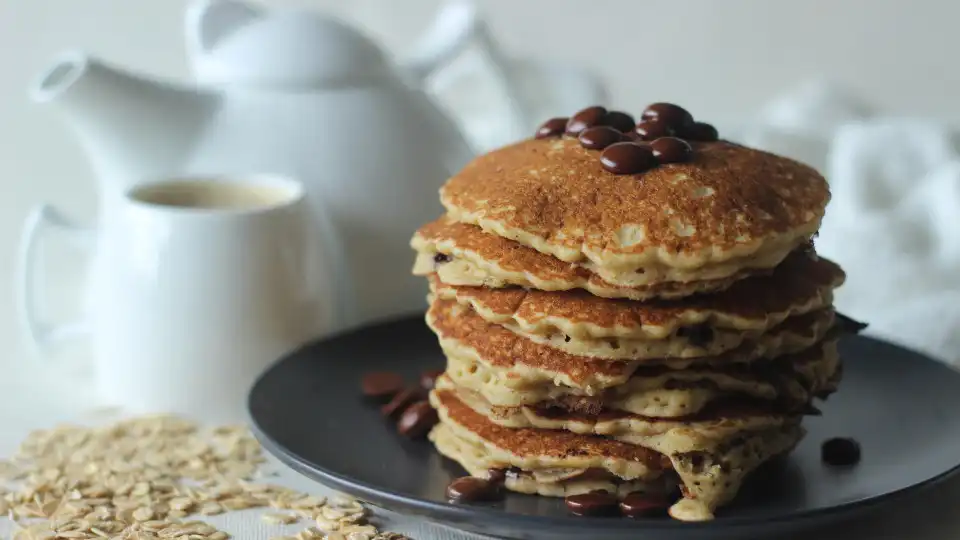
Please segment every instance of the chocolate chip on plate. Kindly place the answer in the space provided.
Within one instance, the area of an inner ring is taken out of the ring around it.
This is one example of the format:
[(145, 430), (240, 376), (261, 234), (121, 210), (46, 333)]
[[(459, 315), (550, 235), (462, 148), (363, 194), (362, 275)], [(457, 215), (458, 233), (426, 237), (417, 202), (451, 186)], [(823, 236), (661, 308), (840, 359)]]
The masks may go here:
[(507, 469), (501, 468), (491, 468), (487, 470), (487, 478), (490, 482), (502, 485), (505, 481), (507, 476)]
[(405, 409), (397, 423), (398, 432), (402, 435), (411, 438), (419, 438), (425, 436), (438, 421), (438, 414), (428, 401), (424, 400), (412, 404)]
[(474, 502), (491, 501), (500, 498), (502, 494), (501, 485), (482, 478), (468, 476), (456, 479), (449, 484), (446, 489), (447, 498), (452, 502)]
[(647, 120), (651, 120), (664, 123), (679, 130), (688, 127), (694, 123), (693, 116), (687, 110), (680, 106), (672, 103), (659, 102), (650, 105), (642, 112), (642, 119)]
[(632, 131), (635, 125), (635, 121), (633, 117), (627, 113), (619, 111), (608, 111), (601, 121), (602, 125), (611, 127), (619, 131), (624, 133)]
[(662, 495), (656, 495), (639, 492), (634, 492), (627, 495), (624, 499), (619, 502), (619, 507), (622, 514), (632, 518), (665, 515), (671, 503), (667, 498)]
[(584, 148), (595, 150), (601, 150), (613, 144), (623, 140), (623, 136), (621, 132), (614, 128), (609, 126), (595, 126), (582, 130), (578, 137), (579, 141)]
[(616, 513), (618, 509), (618, 501), (615, 495), (604, 491), (595, 491), (593, 492), (566, 497), (564, 502), (569, 512), (575, 515), (582, 516), (598, 516), (611, 515)]
[(688, 161), (692, 157), (693, 150), (690, 144), (683, 140), (675, 137), (661, 137), (651, 142), (650, 146), (659, 163), (665, 164), (670, 163), (679, 163)]
[(361, 390), (363, 395), (370, 398), (383, 399), (390, 399), (404, 388), (404, 382), (402, 377), (397, 373), (385, 371), (376, 371), (366, 373), (361, 380)]
[(853, 465), (859, 462), (861, 458), (861, 449), (859, 444), (856, 440), (849, 438), (838, 437), (829, 439), (822, 444), (821, 449), (821, 458), (824, 463), (833, 466), (848, 466)]
[(556, 118), (552, 118), (543, 123), (537, 130), (535, 137), (537, 139), (562, 136), (565, 130), (569, 119), (565, 117), (558, 117)]
[(641, 140), (648, 141), (663, 137), (675, 135), (675, 130), (669, 124), (657, 121), (650, 120), (641, 122), (636, 125), (634, 131)]
[(436, 253), (433, 258), (434, 262), (438, 264), (448, 263), (452, 258), (448, 255), (443, 253)]
[(710, 142), (718, 140), (718, 131), (713, 125), (703, 122), (694, 122), (693, 124), (685, 128), (682, 134), (685, 138), (690, 140)]
[(608, 147), (601, 152), (600, 160), (603, 168), (614, 174), (635, 174), (653, 168), (657, 163), (649, 146), (630, 142), (619, 142)]
[(406, 388), (398, 393), (387, 403), (381, 407), (381, 414), (388, 418), (394, 418), (404, 410), (408, 406), (414, 402), (422, 399), (423, 395), (419, 388)]
[(430, 391), (435, 387), (436, 381), (444, 372), (443, 368), (435, 370), (428, 370), (421, 373), (419, 380), (420, 387), (426, 391)]
[(582, 131), (587, 128), (600, 124), (608, 111), (602, 106), (591, 106), (579, 111), (570, 118), (566, 125), (565, 130), (566, 134), (571, 135), (577, 135)]

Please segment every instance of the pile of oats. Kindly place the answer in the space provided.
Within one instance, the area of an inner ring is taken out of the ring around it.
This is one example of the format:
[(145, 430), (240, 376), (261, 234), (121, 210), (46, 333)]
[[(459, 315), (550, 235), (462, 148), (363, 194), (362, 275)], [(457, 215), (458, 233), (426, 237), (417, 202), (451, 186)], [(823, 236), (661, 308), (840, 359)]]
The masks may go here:
[(280, 536), (273, 540), (402, 540), (402, 535), (380, 532), (366, 521), (366, 509), (356, 500), (340, 497), (328, 499), (308, 495), (278, 486), (254, 481), (264, 475), (259, 468), (265, 461), (259, 445), (245, 427), (233, 426), (204, 430), (196, 424), (170, 415), (132, 418), (104, 427), (65, 426), (30, 433), (16, 456), (0, 463), (0, 513), (20, 525), (13, 540), (81, 539), (148, 540), (154, 539), (227, 540), (231, 535), (191, 516), (219, 514), (242, 509), (269, 507), (276, 509), (262, 518), (271, 524), (291, 524), (311, 519), (312, 524), (294, 536)]

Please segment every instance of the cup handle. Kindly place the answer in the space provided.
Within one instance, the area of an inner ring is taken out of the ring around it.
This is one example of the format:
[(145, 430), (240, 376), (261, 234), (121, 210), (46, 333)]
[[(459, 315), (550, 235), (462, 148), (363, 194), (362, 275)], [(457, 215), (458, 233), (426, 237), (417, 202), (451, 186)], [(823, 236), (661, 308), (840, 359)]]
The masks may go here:
[(79, 337), (87, 333), (88, 327), (85, 321), (79, 320), (65, 323), (51, 324), (41, 321), (37, 314), (38, 308), (36, 274), (37, 276), (37, 256), (42, 231), (47, 226), (66, 235), (73, 243), (85, 248), (89, 246), (94, 234), (94, 230), (76, 224), (51, 205), (43, 204), (34, 208), (27, 217), (21, 234), (17, 278), (17, 300), (20, 322), (35, 353), (44, 357), (50, 347), (56, 343)]

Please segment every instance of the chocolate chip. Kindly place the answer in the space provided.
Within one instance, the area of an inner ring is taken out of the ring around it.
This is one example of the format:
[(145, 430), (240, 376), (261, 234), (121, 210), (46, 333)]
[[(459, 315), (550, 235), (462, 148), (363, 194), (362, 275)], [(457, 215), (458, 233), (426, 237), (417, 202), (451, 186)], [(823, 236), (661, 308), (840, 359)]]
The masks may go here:
[(491, 482), (496, 484), (503, 485), (505, 481), (507, 474), (507, 469), (499, 468), (490, 468), (487, 472), (487, 479)]
[(713, 125), (703, 122), (696, 122), (682, 130), (684, 138), (691, 140), (710, 142), (718, 140), (718, 131)]
[(661, 164), (686, 162), (692, 157), (693, 150), (690, 144), (683, 140), (675, 137), (661, 137), (650, 143), (653, 154)]
[(667, 498), (661, 495), (655, 495), (638, 492), (634, 492), (629, 494), (619, 503), (619, 507), (622, 514), (630, 518), (646, 517), (665, 514), (671, 503)]
[(650, 105), (642, 112), (642, 119), (647, 120), (654, 120), (668, 125), (678, 130), (686, 128), (694, 123), (693, 116), (684, 108), (671, 103), (658, 102)]
[(713, 330), (708, 324), (699, 324), (695, 325), (681, 327), (677, 332), (677, 337), (686, 338), (691, 345), (697, 347), (702, 347), (708, 344), (713, 340), (714, 334)]
[(521, 468), (512, 466), (506, 469), (506, 477), (513, 479), (517, 479), (520, 477), (522, 470)]
[(566, 134), (571, 135), (577, 135), (582, 131), (587, 128), (600, 124), (603, 119), (607, 114), (607, 110), (601, 106), (591, 106), (578, 112), (570, 118), (565, 127)]
[(363, 395), (370, 398), (382, 399), (386, 400), (391, 398), (404, 388), (404, 382), (402, 377), (397, 373), (385, 371), (366, 372), (361, 381), (361, 390)]
[(438, 253), (434, 255), (433, 259), (435, 263), (440, 264), (447, 263), (452, 259), (449, 255), (442, 253)]
[(445, 371), (439, 368), (438, 370), (430, 370), (422, 372), (420, 376), (419, 383), (422, 389), (427, 391), (431, 390), (435, 387), (436, 381)]
[(668, 124), (656, 121), (643, 121), (636, 125), (634, 131), (641, 140), (650, 141), (662, 137), (671, 136), (675, 134), (675, 130)]
[(635, 131), (632, 130), (621, 134), (625, 141), (636, 142), (643, 142), (642, 136)]
[(622, 133), (613, 127), (605, 126), (595, 126), (582, 130), (578, 137), (581, 144), (584, 148), (596, 150), (601, 150), (615, 143), (623, 141)]
[(468, 476), (456, 479), (449, 484), (446, 489), (447, 498), (452, 502), (473, 502), (490, 501), (498, 499), (502, 494), (499, 484), (494, 483), (482, 478)]
[(582, 516), (599, 516), (615, 514), (618, 508), (618, 502), (615, 496), (605, 491), (596, 491), (578, 495), (569, 496), (565, 498), (565, 504), (569, 512), (575, 515)]
[(858, 334), (868, 327), (868, 323), (863, 323), (836, 311), (835, 316), (837, 325), (841, 331), (845, 333)]
[(388, 418), (394, 418), (404, 410), (409, 405), (423, 397), (422, 393), (419, 389), (407, 388), (397, 393), (390, 401), (381, 407), (381, 414)]
[(637, 144), (632, 142), (620, 142), (612, 145), (603, 150), (600, 159), (603, 168), (614, 174), (635, 174), (656, 166), (656, 161), (649, 146)]
[(601, 121), (601, 125), (609, 126), (623, 133), (629, 132), (633, 130), (635, 125), (635, 121), (633, 117), (625, 112), (617, 111), (608, 111)]
[(558, 117), (556, 118), (552, 118), (543, 123), (536, 131), (535, 138), (538, 139), (553, 137), (558, 137), (563, 134), (569, 119), (565, 117)]
[(848, 466), (853, 465), (859, 462), (861, 458), (861, 451), (859, 443), (851, 438), (841, 438), (840, 437), (830, 439), (824, 442), (821, 447), (821, 458), (824, 463), (833, 466)]
[(438, 415), (427, 400), (423, 400), (408, 406), (401, 416), (397, 424), (398, 432), (402, 435), (411, 438), (419, 438), (425, 436), (438, 421)]

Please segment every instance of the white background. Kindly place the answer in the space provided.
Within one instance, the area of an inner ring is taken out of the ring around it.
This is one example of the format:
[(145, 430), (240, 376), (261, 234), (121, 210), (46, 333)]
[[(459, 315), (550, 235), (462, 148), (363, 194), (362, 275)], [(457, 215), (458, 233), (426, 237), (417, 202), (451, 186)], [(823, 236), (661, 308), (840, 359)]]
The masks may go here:
[[(703, 119), (738, 124), (768, 98), (814, 76), (832, 78), (889, 113), (928, 116), (956, 123), (960, 120), (960, 73), (950, 61), (960, 49), (960, 2), (941, 0), (478, 0), (496, 38), (509, 54), (589, 66), (603, 76), (611, 90), (614, 105), (634, 112), (650, 101), (667, 100), (682, 103)], [(20, 225), (29, 208), (40, 201), (51, 201), (84, 221), (93, 216), (95, 182), (77, 144), (53, 112), (28, 102), (25, 87), (57, 51), (75, 46), (117, 63), (176, 80), (186, 76), (181, 29), (184, 0), (0, 0), (0, 347), (0, 396), (6, 398), (0, 409), (0, 451), (6, 455), (26, 430), (52, 422), (93, 403), (89, 390), (60, 367), (25, 369), (27, 357), (13, 320), (12, 268)], [(399, 55), (426, 25), (440, 0), (274, 0), (273, 4), (309, 5), (331, 9), (362, 25)], [(849, 537), (902, 537), (909, 531), (915, 537), (955, 537), (955, 495), (914, 500), (868, 527), (851, 528)], [(80, 266), (61, 267), (54, 294), (69, 303)], [(29, 415), (11, 405), (29, 394)]]
[[(634, 111), (651, 101), (667, 99), (687, 105), (698, 117), (734, 123), (755, 111), (757, 104), (811, 77), (826, 75), (869, 99), (880, 108), (893, 113), (927, 115), (955, 122), (960, 119), (960, 73), (948, 61), (960, 47), (956, 23), (960, 18), (960, 3), (947, 0), (807, 0), (801, 1), (736, 0), (478, 0), (494, 34), (509, 54), (586, 65), (601, 73), (611, 90), (613, 104)], [(120, 64), (178, 80), (186, 77), (181, 28), (184, 0), (0, 0), (0, 284), (12, 283), (13, 254), (20, 225), (30, 205), (50, 200), (85, 221), (93, 214), (95, 182), (75, 141), (52, 111), (27, 101), (25, 89), (56, 51), (74, 46)], [(273, 3), (307, 5), (330, 9), (360, 23), (399, 56), (425, 26), (440, 0), (286, 0)], [(5, 347), (22, 347), (13, 323), (12, 286), (0, 286), (0, 342)], [(63, 280), (62, 288), (74, 287), (72, 280)]]

